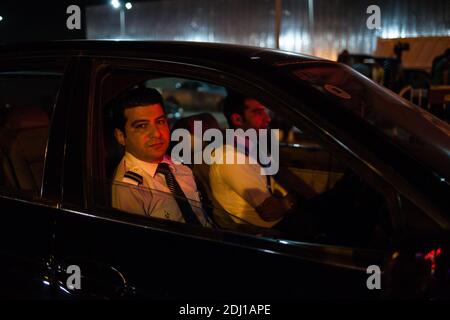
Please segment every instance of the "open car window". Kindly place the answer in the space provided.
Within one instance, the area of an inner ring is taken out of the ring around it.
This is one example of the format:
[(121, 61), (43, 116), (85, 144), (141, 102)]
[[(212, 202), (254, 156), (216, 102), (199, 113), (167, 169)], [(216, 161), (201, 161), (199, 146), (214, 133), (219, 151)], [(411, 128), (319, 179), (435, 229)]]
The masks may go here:
[[(305, 131), (301, 124), (294, 123), (283, 115), (274, 112), (269, 105), (265, 106), (271, 119), (269, 129), (274, 130), (277, 148), (271, 151), (278, 153), (279, 163), (279, 170), (271, 176), (266, 186), (266, 177), (258, 177), (259, 187), (268, 188), (274, 197), (276, 191), (284, 197), (288, 194), (295, 200), (295, 209), (290, 212), (289, 223), (283, 222), (257, 225), (246, 217), (245, 205), (239, 209), (222, 201), (221, 195), (233, 199), (231, 187), (222, 192), (214, 189), (213, 184), (215, 178), (210, 164), (193, 162), (199, 151), (201, 156), (212, 140), (206, 141), (203, 136), (207, 129), (214, 129), (224, 137), (228, 124), (223, 112), (223, 99), (230, 93), (227, 88), (197, 80), (156, 76), (149, 74), (141, 74), (123, 78), (123, 73), (108, 75), (104, 88), (114, 88), (120, 86), (123, 91), (135, 88), (156, 88), (163, 97), (165, 111), (170, 123), (172, 135), (175, 129), (184, 129), (189, 133), (186, 139), (191, 139), (190, 150), (192, 162), (184, 163), (193, 175), (199, 198), (191, 197), (191, 204), (202, 212), (213, 228), (238, 232), (262, 237), (338, 245), (381, 248), (388, 244), (391, 232), (390, 217), (386, 197), (350, 169), (339, 157), (328, 150), (312, 132)], [(114, 179), (124, 155), (124, 149), (119, 145), (114, 137), (114, 129), (110, 121), (111, 92), (106, 92), (107, 99), (103, 105), (104, 159), (107, 180), (104, 186), (105, 202), (106, 206), (118, 208), (111, 190), (124, 190), (130, 186)], [(134, 191), (127, 191), (130, 203), (120, 209), (127, 213), (138, 214), (156, 218), (183, 222), (182, 215), (158, 209), (151, 200), (141, 201), (147, 198), (157, 199), (160, 203), (175, 198), (168, 190), (146, 186), (140, 192), (133, 186)], [(199, 138), (194, 135), (194, 121), (199, 121), (202, 125)], [(173, 137), (166, 154), (170, 154), (177, 142), (185, 140)], [(220, 173), (230, 172), (229, 167), (214, 168)], [(246, 178), (241, 178), (239, 185), (248, 186)], [(113, 82), (124, 82), (124, 79), (133, 79), (119, 85)], [(195, 139), (202, 139), (199, 144), (195, 144)], [(247, 202), (244, 195), (240, 202)], [(249, 192), (255, 194), (254, 190), (249, 187)], [(252, 214), (257, 214), (254, 209)]]

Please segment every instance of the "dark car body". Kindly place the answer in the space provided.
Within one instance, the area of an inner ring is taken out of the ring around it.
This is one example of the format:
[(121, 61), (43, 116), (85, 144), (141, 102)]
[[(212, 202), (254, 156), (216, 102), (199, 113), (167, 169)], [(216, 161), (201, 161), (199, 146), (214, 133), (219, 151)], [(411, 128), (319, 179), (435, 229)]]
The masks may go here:
[[(63, 66), (62, 80), (51, 119), (40, 193), (32, 195), (3, 189), (0, 193), (1, 220), (0, 225), (1, 297), (73, 298), (118, 298), (142, 297), (154, 299), (280, 299), (320, 298), (449, 297), (449, 198), (450, 138), (448, 126), (424, 112), (418, 113), (407, 105), (398, 108), (404, 111), (383, 110), (389, 121), (411, 126), (419, 131), (424, 147), (416, 152), (398, 145), (396, 141), (381, 135), (363, 120), (352, 116), (335, 99), (339, 92), (331, 95), (314, 81), (296, 79), (292, 72), (303, 66), (328, 65), (333, 67), (338, 64), (315, 58), (266, 49), (224, 45), (194, 43), (73, 41), (30, 45), (7, 46), (0, 48), (0, 71), (5, 73), (26, 69), (42, 69), (57, 63)], [(173, 76), (187, 76), (199, 80), (244, 89), (258, 97), (263, 96), (292, 119), (304, 123), (357, 172), (383, 191), (388, 201), (392, 231), (389, 245), (383, 249), (275, 239), (225, 230), (211, 229), (123, 214), (109, 206), (104, 195), (105, 169), (100, 166), (100, 129), (95, 127), (99, 98), (99, 74), (111, 67), (119, 69), (148, 70)], [(69, 265), (80, 265), (82, 280), (81, 290), (69, 290), (66, 285)], [(372, 265), (380, 266), (383, 285), (380, 290), (368, 290), (368, 268)], [(349, 68), (344, 71), (353, 77), (359, 76)], [(387, 97), (393, 93), (379, 89)]]

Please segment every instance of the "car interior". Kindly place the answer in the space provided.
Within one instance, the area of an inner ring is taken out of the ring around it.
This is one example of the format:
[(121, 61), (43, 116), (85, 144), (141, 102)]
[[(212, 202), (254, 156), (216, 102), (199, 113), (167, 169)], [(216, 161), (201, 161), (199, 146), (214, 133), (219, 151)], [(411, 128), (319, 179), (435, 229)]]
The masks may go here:
[[(203, 207), (218, 228), (271, 237), (334, 243), (349, 245), (372, 246), (385, 246), (389, 238), (390, 224), (385, 199), (328, 151), (314, 138), (272, 112), (271, 128), (278, 128), (280, 132), (280, 168), (277, 178), (301, 203), (299, 209), (304, 216), (305, 230), (295, 235), (281, 234), (277, 229), (266, 229), (235, 223), (215, 199), (209, 186), (208, 165), (191, 165), (201, 197)], [(194, 86), (182, 85), (193, 81), (188, 79), (151, 76), (147, 74), (119, 75), (106, 75), (103, 81), (102, 100), (104, 120), (103, 128), (105, 164), (107, 180), (104, 193), (108, 203), (114, 171), (124, 152), (115, 141), (110, 116), (111, 103), (118, 92), (140, 86), (156, 88), (163, 95), (167, 115), (171, 129), (183, 128), (193, 133), (193, 121), (202, 120), (203, 131), (210, 128), (222, 130), (228, 128), (226, 120), (221, 111), (221, 103), (227, 92), (226, 88), (206, 83)], [(199, 92), (198, 87), (206, 88), (213, 87), (215, 90)]]
[[(60, 75), (42, 76), (38, 73), (33, 73), (6, 74), (0, 75), (0, 161), (1, 167), (0, 186), (5, 189), (38, 194), (41, 188), (44, 163), (51, 115), (60, 80)], [(28, 90), (27, 94), (23, 94), (24, 87)]]

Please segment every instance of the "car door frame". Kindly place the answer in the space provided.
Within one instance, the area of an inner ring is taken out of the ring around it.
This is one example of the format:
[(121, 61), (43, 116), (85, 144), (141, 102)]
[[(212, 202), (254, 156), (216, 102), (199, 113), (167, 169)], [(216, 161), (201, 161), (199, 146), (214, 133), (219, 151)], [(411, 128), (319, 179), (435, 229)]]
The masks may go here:
[[(4, 209), (14, 210), (19, 212), (8, 212), (8, 216), (4, 219), (3, 224), (7, 223), (7, 235), (10, 231), (16, 237), (25, 231), (27, 235), (20, 239), (11, 238), (1, 242), (13, 247), (10, 257), (1, 260), (15, 266), (19, 279), (7, 293), (8, 297), (29, 298), (53, 298), (54, 262), (55, 254), (54, 249), (55, 241), (54, 232), (55, 218), (59, 210), (61, 198), (61, 178), (63, 162), (62, 154), (60, 150), (64, 150), (65, 132), (61, 125), (64, 119), (64, 113), (68, 106), (67, 94), (72, 90), (73, 84), (71, 77), (74, 72), (74, 61), (71, 57), (64, 54), (54, 53), (42, 54), (31, 52), (12, 56), (7, 55), (0, 57), (0, 67), (15, 70), (58, 70), (62, 72), (60, 86), (54, 100), (53, 111), (50, 121), (41, 185), (38, 195), (26, 194), (20, 191), (1, 192), (0, 201)], [(7, 281), (14, 281), (14, 275), (6, 276)]]
[[(99, 167), (100, 157), (94, 152), (99, 149), (86, 150), (86, 170), (88, 178), (86, 182), (86, 206), (83, 210), (77, 209), (80, 214), (94, 216), (101, 220), (105, 220), (128, 224), (135, 224), (160, 231), (173, 232), (186, 237), (202, 238), (210, 241), (225, 242), (233, 246), (244, 247), (272, 254), (284, 255), (310, 261), (351, 269), (365, 274), (367, 266), (375, 262), (381, 263), (385, 255), (375, 250), (344, 247), (312, 243), (293, 243), (289, 241), (279, 240), (261, 239), (231, 231), (200, 229), (186, 225), (177, 225), (130, 215), (121, 216), (109, 208), (98, 207), (92, 197), (98, 182), (95, 172)], [(147, 71), (153, 74), (165, 74), (177, 77), (188, 77), (193, 79), (206, 81), (222, 85), (226, 84), (230, 87), (250, 92), (257, 88), (261, 90), (266, 84), (260, 82), (256, 85), (250, 81), (253, 77), (244, 80), (241, 73), (241, 78), (226, 71), (205, 66), (188, 64), (178, 61), (166, 61), (137, 58), (104, 57), (100, 55), (90, 56), (93, 60), (90, 83), (88, 122), (87, 145), (97, 146), (99, 141), (94, 140), (96, 136), (92, 126), (97, 121), (94, 109), (98, 102), (97, 77), (100, 71), (109, 66), (134, 70)], [(398, 210), (395, 196), (396, 192), (382, 181), (378, 181), (392, 210)], [(283, 105), (273, 96), (266, 99), (278, 106)], [(352, 156), (348, 156), (349, 161), (353, 162), (357, 161)], [(368, 164), (363, 162), (360, 167)]]

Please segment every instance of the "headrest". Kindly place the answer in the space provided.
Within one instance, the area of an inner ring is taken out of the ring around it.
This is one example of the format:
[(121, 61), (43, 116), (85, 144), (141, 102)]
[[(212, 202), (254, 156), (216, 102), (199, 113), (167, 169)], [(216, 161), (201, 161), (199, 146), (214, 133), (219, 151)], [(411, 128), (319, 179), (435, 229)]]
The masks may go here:
[(24, 130), (44, 127), (48, 127), (49, 123), (49, 118), (46, 112), (40, 107), (33, 106), (29, 107), (19, 106), (21, 107), (13, 107), (8, 111), (6, 125), (9, 129), (14, 130)]
[(218, 122), (214, 116), (209, 113), (200, 113), (202, 114), (198, 114), (183, 118), (176, 121), (172, 129), (173, 130), (180, 128), (182, 128), (187, 129), (192, 135), (194, 132), (194, 121), (201, 121), (202, 123), (202, 129), (203, 133), (208, 129), (214, 128), (219, 129), (220, 129), (219, 123)]

